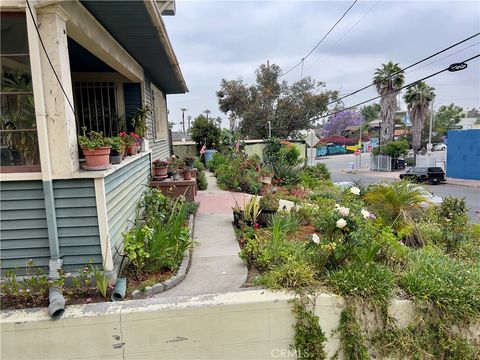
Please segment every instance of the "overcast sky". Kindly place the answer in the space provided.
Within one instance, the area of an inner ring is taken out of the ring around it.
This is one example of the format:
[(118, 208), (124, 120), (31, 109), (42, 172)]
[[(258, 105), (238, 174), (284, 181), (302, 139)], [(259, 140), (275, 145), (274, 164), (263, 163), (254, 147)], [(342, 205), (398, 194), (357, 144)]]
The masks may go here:
[[(286, 71), (308, 53), (333, 25), (353, 1), (209, 1), (177, 0), (176, 16), (163, 18), (190, 92), (185, 95), (168, 95), (169, 120), (175, 123), (181, 123), (181, 107), (189, 109), (186, 113), (194, 118), (205, 109), (211, 109), (211, 116), (222, 116), (224, 127), (228, 127), (227, 116), (219, 111), (215, 94), (222, 78), (231, 79), (241, 78), (248, 83), (254, 81), (254, 70), (268, 59)], [(405, 67), (480, 31), (480, 1), (366, 1), (360, 0), (312, 55), (305, 61), (303, 75), (326, 82), (326, 88), (346, 93), (371, 83), (374, 70), (382, 64), (391, 60)], [(426, 81), (436, 89), (435, 108), (451, 102), (469, 108), (480, 106), (480, 57), (468, 63), (468, 69), (454, 73), (445, 72)], [(452, 63), (461, 61), (480, 53), (480, 35), (406, 72), (406, 83), (412, 82), (446, 67)], [(377, 95), (373, 87), (343, 101), (347, 107)], [(284, 76), (290, 83), (300, 79), (301, 67)], [(180, 130), (180, 125), (176, 124), (173, 130)]]

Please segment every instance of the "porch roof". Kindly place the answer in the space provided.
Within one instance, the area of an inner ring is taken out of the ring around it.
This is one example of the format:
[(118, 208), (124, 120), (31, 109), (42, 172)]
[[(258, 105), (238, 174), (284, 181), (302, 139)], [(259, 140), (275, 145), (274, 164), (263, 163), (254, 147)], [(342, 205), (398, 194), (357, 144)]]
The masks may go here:
[(82, 0), (82, 4), (118, 42), (144, 69), (147, 74), (158, 87), (166, 94), (178, 94), (187, 92), (188, 90), (176, 57), (169, 40), (160, 13), (155, 13), (156, 2), (132, 1), (89, 1)]

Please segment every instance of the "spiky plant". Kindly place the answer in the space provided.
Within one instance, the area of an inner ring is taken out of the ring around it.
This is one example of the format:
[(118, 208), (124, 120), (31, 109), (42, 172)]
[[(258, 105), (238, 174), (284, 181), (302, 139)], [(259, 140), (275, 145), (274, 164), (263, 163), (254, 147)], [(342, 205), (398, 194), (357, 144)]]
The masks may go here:
[(418, 234), (415, 221), (415, 212), (421, 208), (421, 204), (427, 202), (427, 199), (423, 196), (422, 191), (419, 187), (404, 180), (402, 181), (397, 181), (387, 184), (372, 185), (364, 197), (369, 204), (370, 209), (375, 213), (386, 226), (391, 226), (396, 232), (405, 236), (404, 243), (412, 247), (419, 247), (423, 244), (422, 240)]
[(376, 69), (374, 75), (373, 82), (379, 95), (381, 95), (380, 107), (381, 107), (380, 115), (383, 122), (381, 127), (382, 131), (380, 135), (380, 139), (382, 143), (385, 143), (393, 140), (394, 134), (395, 111), (397, 110), (397, 94), (396, 90), (400, 89), (404, 83), (404, 73), (398, 63), (394, 63), (390, 61), (386, 64), (382, 64), (382, 67)]
[(409, 88), (404, 96), (404, 99), (407, 104), (407, 108), (412, 122), (412, 147), (416, 154), (420, 148), (421, 140), (421, 135), (427, 115), (429, 114), (429, 107), (435, 96), (434, 88), (428, 85), (424, 82), (418, 82), (417, 84)]

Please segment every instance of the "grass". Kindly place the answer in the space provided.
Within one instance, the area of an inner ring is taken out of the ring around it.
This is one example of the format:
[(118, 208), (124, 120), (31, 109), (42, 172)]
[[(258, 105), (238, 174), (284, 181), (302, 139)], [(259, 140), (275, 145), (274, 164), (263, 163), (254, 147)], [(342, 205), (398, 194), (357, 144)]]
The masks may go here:
[(432, 250), (419, 250), (411, 254), (407, 264), (407, 270), (401, 280), (401, 285), (416, 302), (422, 302), (432, 305), (448, 315), (458, 318), (480, 318), (480, 263), (474, 264), (461, 261), (450, 257), (438, 251)]
[(395, 285), (395, 278), (390, 269), (385, 266), (371, 263), (365, 264), (349, 264), (335, 271), (327, 273), (327, 283), (337, 292), (347, 297), (357, 297), (367, 299), (376, 304), (386, 304), (392, 297)]

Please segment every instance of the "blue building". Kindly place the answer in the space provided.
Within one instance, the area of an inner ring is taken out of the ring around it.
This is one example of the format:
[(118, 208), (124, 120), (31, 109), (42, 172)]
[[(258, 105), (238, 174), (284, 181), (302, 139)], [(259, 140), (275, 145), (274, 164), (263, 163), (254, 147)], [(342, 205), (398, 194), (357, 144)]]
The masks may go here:
[(480, 180), (480, 129), (471, 129), (469, 130), (452, 130), (448, 131), (447, 167), (446, 168), (448, 177), (466, 179)]

